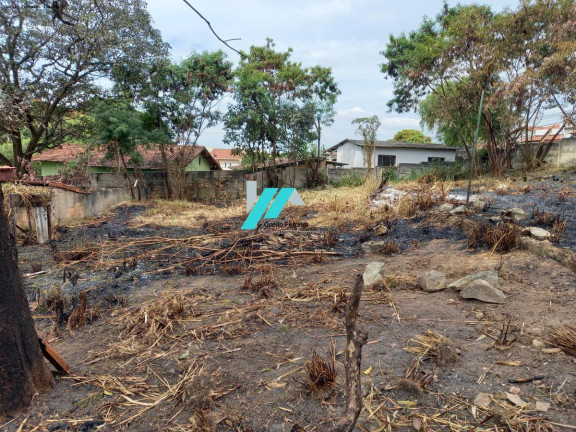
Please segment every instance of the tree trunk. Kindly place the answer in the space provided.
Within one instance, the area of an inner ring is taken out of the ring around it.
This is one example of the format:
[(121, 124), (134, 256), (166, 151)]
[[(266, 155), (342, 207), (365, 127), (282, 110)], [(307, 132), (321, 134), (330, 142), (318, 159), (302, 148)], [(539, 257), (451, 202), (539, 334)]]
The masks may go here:
[(19, 269), (15, 241), (10, 229), (3, 203), (4, 199), (0, 183), (0, 314), (0, 385), (2, 389), (0, 393), (0, 419), (13, 414), (27, 407), (36, 393), (42, 392), (50, 388), (52, 381), (50, 370), (44, 360), (27, 299), (25, 294)]

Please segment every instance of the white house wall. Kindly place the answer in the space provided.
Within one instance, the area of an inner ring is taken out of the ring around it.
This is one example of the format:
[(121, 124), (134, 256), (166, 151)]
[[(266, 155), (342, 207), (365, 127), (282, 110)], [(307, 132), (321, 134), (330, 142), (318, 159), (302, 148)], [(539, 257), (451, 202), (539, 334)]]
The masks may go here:
[(337, 162), (340, 162), (348, 164), (345, 168), (365, 168), (364, 159), (363, 148), (352, 143), (348, 142), (338, 147), (337, 152)]
[(377, 163), (378, 155), (396, 155), (396, 165), (401, 164), (418, 164), (422, 162), (428, 162), (428, 157), (436, 157), (443, 158), (447, 162), (454, 162), (455, 160), (456, 150), (446, 151), (447, 150), (426, 149), (403, 148), (376, 148), (375, 153), (375, 160)]
[[(436, 157), (443, 158), (447, 162), (455, 162), (456, 150), (421, 149), (411, 148), (385, 148), (377, 147), (375, 150), (373, 164), (378, 161), (378, 155), (387, 155), (396, 156), (396, 165), (401, 164), (418, 164), (422, 162), (428, 162), (428, 157)], [(346, 163), (345, 168), (365, 168), (364, 157), (364, 148), (349, 142), (338, 147), (337, 152), (337, 162)]]

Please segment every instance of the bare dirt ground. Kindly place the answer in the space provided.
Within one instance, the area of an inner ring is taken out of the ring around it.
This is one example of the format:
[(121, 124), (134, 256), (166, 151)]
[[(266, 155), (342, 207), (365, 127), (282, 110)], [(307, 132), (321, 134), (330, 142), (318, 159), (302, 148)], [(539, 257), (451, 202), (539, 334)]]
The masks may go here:
[[(357, 326), (370, 334), (362, 356), (364, 406), (356, 426), (357, 431), (419, 430), (505, 431), (576, 430), (576, 358), (546, 342), (549, 330), (558, 324), (576, 325), (575, 272), (558, 262), (518, 248), (504, 254), (469, 247), (464, 221), (486, 220), (506, 208), (523, 206), (529, 218), (521, 224), (538, 225), (532, 217), (536, 207), (564, 215), (567, 227), (557, 247), (575, 247), (576, 230), (572, 213), (576, 200), (572, 181), (537, 181), (475, 186), (490, 201), (486, 211), (465, 218), (434, 210), (415, 208), (403, 215), (371, 209), (367, 187), (341, 191), (329, 190), (304, 194), (307, 207), (286, 210), (285, 221), (310, 223), (306, 229), (263, 228), (255, 232), (241, 232), (242, 202), (234, 209), (204, 206), (199, 214), (194, 203), (175, 208), (165, 203), (121, 206), (106, 216), (72, 227), (61, 227), (52, 246), (24, 246), (19, 253), (24, 274), (42, 267), (46, 273), (25, 278), (39, 333), (67, 360), (74, 374), (56, 376), (53, 391), (36, 397), (30, 410), (0, 426), (5, 431), (290, 431), (296, 423), (307, 431), (321, 431), (340, 418), (344, 405), (345, 302), (355, 279), (372, 260), (386, 263), (384, 283), (364, 289)], [(477, 271), (497, 269), (507, 299), (502, 306), (463, 299), (452, 288), (430, 294), (417, 287), (416, 277), (430, 270), (443, 271), (449, 282)], [(337, 371), (335, 382), (316, 392), (311, 387), (306, 370), (315, 352)], [(361, 243), (374, 238), (375, 227), (385, 225), (390, 229), (385, 238), (401, 249), (391, 255), (362, 253)], [(87, 290), (88, 303), (83, 326), (67, 329), (70, 314), (79, 304), (79, 293)], [(482, 393), (489, 394), (487, 404), (475, 399)], [(425, 334), (420, 346), (413, 338)]]

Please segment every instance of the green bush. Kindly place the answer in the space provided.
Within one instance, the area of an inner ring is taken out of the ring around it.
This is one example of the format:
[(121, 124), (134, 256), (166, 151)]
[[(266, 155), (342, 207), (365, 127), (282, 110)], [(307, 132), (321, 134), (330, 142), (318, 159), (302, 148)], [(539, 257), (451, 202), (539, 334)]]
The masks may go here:
[(337, 187), (356, 187), (360, 186), (364, 184), (366, 180), (366, 175), (363, 173), (351, 173), (341, 177), (340, 180), (334, 180), (330, 181), (330, 185)]
[(465, 166), (460, 162), (437, 162), (422, 167), (422, 168), (415, 169), (403, 180), (416, 181), (423, 183), (433, 183), (437, 181), (450, 181), (467, 179), (469, 174)]

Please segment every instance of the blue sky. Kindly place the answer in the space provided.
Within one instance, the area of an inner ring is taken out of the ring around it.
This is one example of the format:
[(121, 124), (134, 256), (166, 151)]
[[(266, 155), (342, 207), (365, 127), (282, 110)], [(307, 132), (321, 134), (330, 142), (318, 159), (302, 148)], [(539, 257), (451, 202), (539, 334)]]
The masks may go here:
[[(379, 53), (384, 49), (390, 35), (409, 31), (418, 27), (424, 16), (435, 16), (442, 8), (442, 1), (412, 0), (394, 1), (360, 0), (302, 0), (282, 1), (245, 0), (241, 1), (223, 0), (189, 0), (205, 16), (223, 39), (242, 38), (229, 43), (236, 48), (246, 50), (252, 45), (264, 45), (267, 37), (273, 38), (278, 49), (284, 50), (290, 47), (294, 50), (292, 59), (306, 66), (320, 65), (331, 67), (342, 92), (336, 106), (337, 114), (335, 124), (323, 132), (322, 144), (327, 148), (346, 138), (355, 138), (355, 129), (350, 123), (356, 117), (378, 115), (382, 122), (377, 139), (391, 139), (397, 131), (407, 128), (420, 129), (418, 116), (388, 112), (386, 103), (392, 94), (392, 82), (385, 79), (379, 68), (384, 59)], [(212, 34), (206, 24), (181, 0), (148, 0), (148, 8), (156, 26), (162, 33), (163, 38), (171, 44), (174, 60), (185, 58), (190, 52), (221, 49), (234, 61), (238, 61), (238, 55), (221, 44)], [(223, 147), (222, 140), (224, 134), (221, 125), (206, 131), (199, 141), (202, 146)], [(517, 1), (505, 0), (488, 0), (480, 3), (491, 5), (495, 10), (517, 7)], [(463, 4), (478, 3), (471, 1), (459, 1)], [(450, 5), (457, 3), (449, 0)]]

